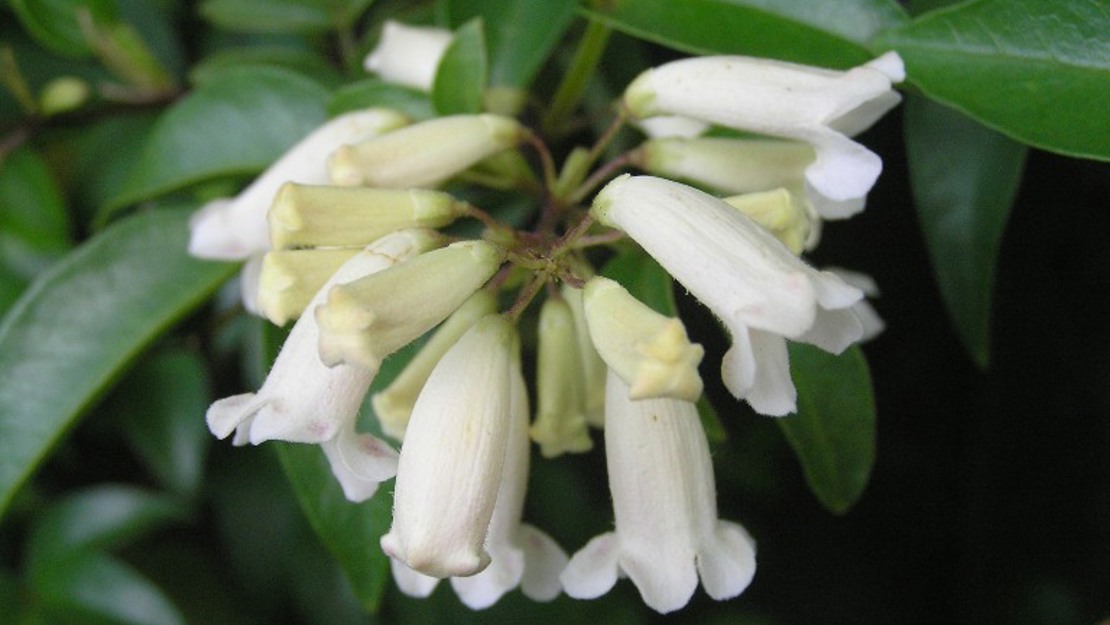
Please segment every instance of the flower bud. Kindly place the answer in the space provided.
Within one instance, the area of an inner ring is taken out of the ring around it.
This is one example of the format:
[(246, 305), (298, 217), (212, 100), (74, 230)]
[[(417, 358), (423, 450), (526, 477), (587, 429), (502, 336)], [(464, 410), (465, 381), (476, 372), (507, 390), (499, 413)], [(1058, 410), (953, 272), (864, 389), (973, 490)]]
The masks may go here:
[(607, 367), (605, 363), (597, 352), (589, 333), (584, 307), (582, 289), (564, 285), (561, 289), (562, 296), (569, 306), (574, 318), (575, 331), (581, 364), (583, 383), (583, 408), (588, 424), (601, 429), (604, 423), (605, 383)]
[(697, 368), (704, 354), (702, 346), (690, 342), (681, 321), (658, 313), (636, 299), (617, 282), (603, 277), (589, 279), (584, 289), (584, 303), (587, 322), (594, 345), (610, 369), (630, 386), (630, 399), (668, 397), (694, 402), (700, 397), (703, 387)]
[(484, 546), (501, 482), (511, 419), (511, 362), (518, 343), (514, 327), (500, 315), (488, 315), (468, 330), (437, 364), (417, 400), (400, 454), (394, 497), (393, 523), (389, 532), (381, 540), (382, 551), (418, 572), (436, 577), (473, 575), (487, 567), (491, 559)]
[(489, 290), (478, 290), (452, 314), (420, 349), (388, 387), (373, 396), (372, 405), (384, 433), (398, 440), (403, 439), (415, 402), (433, 369), (442, 357), (477, 320), (496, 312), (497, 302), (496, 296)]
[(789, 141), (721, 138), (698, 138), (694, 139), (656, 139), (645, 142), (635, 151), (633, 162), (647, 172), (667, 178), (684, 180), (730, 194), (736, 194), (763, 191), (786, 186), (801, 186), (804, 178), (804, 169), (815, 159), (814, 149), (805, 143)]
[(561, 299), (549, 298), (544, 302), (540, 315), (538, 333), (537, 393), (538, 397), (537, 415), (530, 431), (532, 439), (539, 444), (543, 456), (549, 458), (566, 453), (578, 453), (588, 451), (593, 446), (584, 412), (584, 394), (581, 364), (573, 315), (567, 303)]
[(279, 189), (269, 213), (269, 222), (273, 249), (297, 247), (362, 247), (393, 231), (406, 228), (436, 228), (448, 225), (466, 211), (467, 205), (446, 193), (420, 189), (403, 190), (302, 185), (289, 183)]
[(809, 247), (812, 220), (802, 199), (784, 188), (776, 190), (738, 195), (725, 198), (722, 200), (768, 230), (795, 254), (800, 254)]
[(507, 117), (486, 114), (482, 115), (458, 115), (433, 119), (360, 143), (341, 147), (333, 152), (327, 163), (333, 183), (345, 186), (365, 186), (391, 188), (434, 187), (489, 156), (516, 145), (524, 139), (526, 131), (516, 120)]
[(422, 255), (372, 276), (333, 288), (322, 306), (315, 313), (321, 329), (319, 351), (322, 361), (329, 366), (346, 363), (376, 370), (385, 357), (417, 338), (444, 320), (492, 276), (505, 258), (503, 251), (483, 241), (464, 241)]
[(257, 299), (257, 311), (276, 325), (283, 325), (289, 320), (300, 316), (316, 293), (328, 279), (341, 265), (360, 251), (356, 248), (333, 248), (327, 249), (283, 250), (267, 252), (262, 258)]

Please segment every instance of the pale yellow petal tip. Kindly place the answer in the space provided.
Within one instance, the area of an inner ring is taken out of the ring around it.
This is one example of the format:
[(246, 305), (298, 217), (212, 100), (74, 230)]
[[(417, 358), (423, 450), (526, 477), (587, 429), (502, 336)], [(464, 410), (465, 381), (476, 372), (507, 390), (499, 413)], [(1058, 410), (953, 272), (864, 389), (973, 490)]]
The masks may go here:
[(399, 441), (403, 441), (415, 402), (415, 397), (400, 397), (388, 389), (374, 395), (371, 400), (372, 406), (382, 429), (383, 433)]
[(345, 145), (336, 149), (329, 157), (327, 161), (327, 167), (332, 183), (341, 186), (359, 186), (365, 182), (365, 177), (359, 164), (357, 151), (353, 146)]
[(401, 562), (414, 571), (437, 578), (475, 575), (485, 569), (492, 562), (489, 554), (482, 548), (476, 553), (466, 550), (457, 550), (453, 553), (443, 553), (426, 545), (415, 544), (411, 541), (402, 541), (397, 532), (393, 531), (381, 537), (380, 546), (385, 554)]
[(684, 326), (678, 319), (670, 319), (659, 334), (639, 346), (640, 353), (645, 357), (637, 370), (635, 379), (630, 382), (630, 398), (636, 400), (657, 397), (669, 397), (694, 402), (700, 397), (703, 389), (703, 382), (698, 372), (698, 367), (704, 355), (704, 350), (700, 345), (691, 343), (687, 337)]
[(568, 415), (544, 415), (540, 414), (528, 432), (532, 440), (540, 446), (540, 453), (545, 458), (553, 458), (569, 453), (584, 453), (590, 451), (593, 447), (593, 442), (589, 434), (586, 418), (583, 414)]
[(640, 119), (651, 117), (657, 112), (652, 109), (656, 98), (656, 93), (652, 81), (653, 69), (648, 69), (635, 78), (625, 90), (623, 97), (624, 107), (633, 118)]
[(591, 213), (601, 224), (612, 227), (618, 227), (615, 223), (610, 220), (608, 216), (612, 205), (616, 200), (614, 196), (620, 189), (622, 185), (633, 177), (629, 174), (623, 174), (613, 179), (603, 187), (595, 197), (590, 210)]
[(372, 343), (368, 339), (365, 331), (373, 325), (376, 317), (374, 313), (360, 306), (356, 298), (350, 295), (341, 285), (333, 288), (329, 294), (326, 303), (316, 308), (315, 313), (320, 330), (319, 345), (319, 357), (325, 365), (332, 367), (342, 364), (349, 364), (376, 371), (380, 366), (382, 358), (374, 352)]

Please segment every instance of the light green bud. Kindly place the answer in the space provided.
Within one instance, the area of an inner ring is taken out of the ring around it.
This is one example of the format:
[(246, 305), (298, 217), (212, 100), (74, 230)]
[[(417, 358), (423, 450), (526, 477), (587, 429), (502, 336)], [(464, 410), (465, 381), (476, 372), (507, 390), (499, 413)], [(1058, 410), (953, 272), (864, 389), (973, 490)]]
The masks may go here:
[(362, 250), (356, 248), (320, 249), (271, 251), (264, 256), (260, 275), (257, 305), (259, 312), (276, 325), (283, 325), (291, 319), (299, 317), (315, 294), (343, 263)]
[(811, 234), (811, 227), (813, 222), (806, 207), (806, 202), (797, 195), (783, 188), (770, 191), (746, 194), (723, 198), (725, 202), (768, 230), (795, 254), (800, 254), (806, 247)]
[(43, 88), (40, 94), (40, 110), (43, 116), (49, 116), (70, 111), (79, 107), (87, 101), (92, 93), (88, 83), (81, 78), (70, 76), (62, 76), (49, 81)]
[(551, 458), (567, 453), (585, 452), (592, 448), (586, 417), (583, 411), (584, 383), (573, 315), (570, 306), (562, 299), (550, 298), (544, 302), (540, 315), (538, 331), (537, 394), (537, 414), (530, 431), (531, 438), (539, 444), (543, 457)]
[(808, 144), (790, 141), (720, 138), (670, 138), (645, 141), (633, 154), (633, 162), (647, 172), (668, 178), (683, 180), (730, 194), (735, 194), (769, 190), (785, 186), (802, 186), (806, 167), (815, 160), (815, 152)]
[(344, 363), (376, 370), (385, 357), (417, 338), (444, 320), (492, 276), (504, 260), (504, 251), (484, 241), (464, 241), (418, 256), (384, 271), (333, 288), (315, 314), (320, 327), (319, 356), (328, 367)]
[(667, 397), (694, 402), (700, 397), (703, 387), (697, 368), (704, 354), (702, 346), (690, 343), (681, 320), (659, 314), (632, 296), (617, 282), (600, 276), (589, 279), (584, 289), (583, 301), (590, 334), (599, 354), (611, 370), (629, 385), (631, 400)]
[(588, 423), (592, 426), (600, 428), (604, 426), (604, 413), (607, 367), (596, 350), (590, 337), (585, 314), (582, 289), (574, 288), (564, 284), (561, 290), (562, 296), (569, 306), (574, 318), (575, 333), (580, 356), (583, 381), (583, 409)]
[(393, 231), (406, 228), (436, 228), (448, 225), (466, 211), (467, 205), (446, 193), (421, 189), (403, 190), (303, 185), (288, 182), (279, 189), (268, 216), (273, 248), (365, 246)]

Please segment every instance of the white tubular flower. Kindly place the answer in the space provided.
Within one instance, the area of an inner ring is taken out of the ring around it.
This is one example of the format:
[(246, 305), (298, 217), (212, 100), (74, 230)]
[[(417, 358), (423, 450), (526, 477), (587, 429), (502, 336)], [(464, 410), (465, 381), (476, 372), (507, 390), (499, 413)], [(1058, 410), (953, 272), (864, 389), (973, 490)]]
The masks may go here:
[(436, 366), (416, 403), (400, 455), (394, 498), (393, 523), (389, 533), (380, 539), (384, 553), (419, 572), (436, 577), (464, 576), (476, 574), (488, 566), (491, 558), (485, 547), (487, 534), (501, 482), (511, 420), (511, 363), (518, 348), (515, 328), (500, 315), (488, 315), (466, 332)]
[(879, 157), (847, 137), (863, 131), (901, 100), (890, 84), (905, 79), (903, 63), (896, 53), (891, 52), (844, 73), (778, 61), (736, 56), (699, 57), (676, 61), (644, 72), (625, 90), (624, 104), (634, 117), (641, 118), (671, 114), (685, 116), (731, 128), (808, 142), (816, 149), (816, 160), (805, 170), (806, 181), (821, 195), (837, 202), (862, 199), (876, 181), (882, 166)]
[[(396, 453), (373, 436), (356, 434), (355, 427), (359, 408), (374, 376), (373, 372), (347, 366), (328, 368), (317, 357), (318, 327), (312, 315), (304, 315), (294, 326), (261, 389), (256, 393), (247, 393), (218, 400), (208, 409), (206, 419), (213, 434), (223, 439), (236, 430), (236, 441), (258, 444), (269, 439), (322, 444), (348, 498), (359, 501), (371, 496), (379, 482), (392, 477), (396, 466)], [(314, 301), (318, 304), (332, 285), (380, 271), (405, 258), (419, 253), (439, 239), (422, 231), (402, 231), (384, 238), (346, 262), (322, 288)]]
[(584, 302), (586, 319), (593, 342), (608, 367), (630, 386), (630, 399), (668, 397), (694, 402), (700, 397), (703, 385), (697, 368), (704, 354), (703, 347), (690, 343), (682, 321), (658, 313), (637, 300), (615, 281), (600, 276), (589, 279), (584, 289)]
[(290, 181), (308, 184), (326, 184), (330, 180), (325, 164), (328, 155), (344, 143), (356, 143), (400, 127), (408, 123), (408, 118), (396, 111), (378, 108), (349, 113), (331, 120), (291, 148), (235, 198), (223, 198), (211, 201), (195, 213), (190, 221), (189, 254), (202, 258), (225, 260), (241, 260), (270, 248), (270, 234), (267, 222), (267, 213), (279, 188)]
[(714, 478), (706, 439), (694, 403), (666, 398), (631, 401), (628, 386), (612, 371), (608, 378), (605, 439), (610, 488), (613, 500), (616, 530), (596, 537), (572, 557), (561, 577), (566, 594), (583, 600), (598, 597), (612, 588), (621, 574), (629, 576), (647, 605), (662, 614), (676, 610), (688, 603), (700, 580), (708, 595), (719, 601), (737, 596), (749, 585), (755, 571), (755, 547), (750, 537), (740, 524), (718, 519)]
[(561, 299), (548, 298), (542, 306), (538, 328), (537, 383), (538, 407), (535, 421), (530, 431), (532, 439), (539, 443), (543, 457), (552, 458), (567, 453), (580, 453), (590, 450), (593, 446), (584, 412), (584, 379), (582, 375), (573, 314), (567, 302)]
[(482, 160), (501, 151), (519, 144), (526, 136), (527, 131), (514, 119), (497, 115), (484, 114), (447, 116), (430, 120), (356, 144), (343, 146), (334, 151), (328, 161), (332, 183), (345, 186), (367, 186), (385, 188), (435, 187)]
[(409, 228), (437, 228), (448, 225), (467, 211), (468, 205), (443, 192), (420, 189), (403, 190), (301, 185), (288, 182), (279, 189), (269, 213), (269, 224), (273, 249), (301, 247), (341, 247), (364, 246), (393, 231)]
[(386, 356), (414, 340), (444, 320), (491, 277), (504, 259), (503, 251), (484, 241), (475, 240), (461, 242), (421, 255), (382, 272), (332, 288), (324, 304), (314, 310), (320, 328), (319, 355), (324, 364), (332, 367), (344, 362), (376, 371)]
[(375, 394), (372, 399), (372, 404), (384, 433), (398, 440), (403, 439), (415, 403), (433, 369), (443, 356), (474, 323), (489, 314), (496, 312), (497, 299), (493, 292), (480, 289), (458, 308), (436, 331), (387, 388)]
[(726, 386), (735, 397), (747, 400), (757, 412), (779, 416), (794, 410), (794, 392), (782, 337), (809, 342), (836, 354), (861, 337), (863, 329), (853, 315), (839, 313), (861, 299), (862, 293), (829, 272), (820, 272), (803, 263), (767, 230), (719, 199), (682, 184), (658, 178), (625, 176), (612, 181), (598, 194), (591, 211), (601, 223), (624, 230), (682, 284), (723, 321), (733, 337), (733, 346), (723, 359), (722, 376)]
[(583, 392), (584, 410), (587, 422), (593, 427), (602, 428), (604, 423), (605, 381), (607, 368), (597, 351), (590, 336), (585, 313), (582, 290), (565, 285), (561, 288), (562, 296), (569, 306), (574, 318), (574, 323), (581, 362), (582, 376), (584, 380)]
[(426, 92), (431, 92), (439, 64), (454, 35), (448, 30), (439, 28), (410, 26), (388, 19), (383, 26), (379, 43), (364, 60), (363, 66), (366, 71), (376, 74), (386, 81)]

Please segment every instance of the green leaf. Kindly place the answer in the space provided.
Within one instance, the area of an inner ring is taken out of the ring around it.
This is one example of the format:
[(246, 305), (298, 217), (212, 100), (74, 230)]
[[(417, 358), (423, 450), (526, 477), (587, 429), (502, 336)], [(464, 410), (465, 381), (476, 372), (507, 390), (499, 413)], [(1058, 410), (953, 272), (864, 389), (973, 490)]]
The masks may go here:
[(847, 67), (861, 63), (872, 57), (865, 44), (879, 31), (902, 23), (907, 18), (899, 5), (891, 0), (843, 0), (836, 2), (821, 0), (684, 0), (680, 2), (665, 0), (613, 0), (600, 3), (591, 16), (629, 34), (693, 54), (745, 54), (828, 67)]
[(0, 515), (16, 490), (45, 458), (51, 448), (86, 409), (141, 350), (175, 322), (198, 305), (236, 269), (234, 265), (199, 261), (186, 255), (188, 211), (152, 211), (123, 220), (75, 250), (38, 279), (0, 323)]
[(334, 18), (325, 3), (315, 0), (205, 0), (200, 7), (200, 13), (208, 21), (227, 30), (257, 33), (289, 33), (310, 34), (327, 32), (335, 26)]
[(374, 107), (383, 107), (397, 109), (415, 120), (429, 119), (435, 116), (435, 111), (427, 94), (405, 87), (388, 83), (377, 79), (366, 79), (342, 87), (335, 92), (328, 106), (328, 114), (334, 117), (347, 112)]
[(190, 81), (196, 84), (204, 84), (227, 69), (237, 66), (277, 66), (307, 77), (326, 86), (339, 85), (344, 82), (343, 76), (322, 56), (313, 50), (275, 45), (258, 45), (219, 49), (213, 52), (190, 68), (189, 75)]
[(69, 221), (65, 204), (60, 191), (45, 163), (30, 148), (22, 148), (10, 154), (0, 162), (0, 263), (14, 275), (28, 281), (51, 264), (70, 247)]
[(1110, 160), (1110, 124), (1106, 123), (1105, 107), (1110, 98), (1110, 7), (1097, 1), (1049, 2), (1042, 0), (979, 0), (926, 14), (903, 27), (885, 33), (875, 42), (879, 49), (895, 49), (904, 58), (910, 80), (932, 98), (963, 111), (979, 121), (1022, 142), (1064, 154)]
[[(673, 279), (654, 259), (641, 250), (633, 248), (619, 254), (608, 262), (601, 270), (601, 274), (618, 282), (636, 298), (657, 312), (672, 317), (679, 317), (673, 290)], [(721, 442), (727, 439), (727, 433), (712, 403), (704, 395), (697, 401), (697, 409), (707, 436), (711, 442)]]
[(161, 484), (172, 491), (188, 497), (195, 495), (201, 485), (204, 460), (212, 438), (203, 418), (210, 401), (209, 385), (203, 362), (195, 353), (180, 350), (164, 351), (147, 358), (124, 379), (103, 412), (117, 416), (122, 430), (131, 446)]
[(483, 24), (481, 18), (475, 18), (457, 30), (438, 67), (433, 89), (432, 100), (436, 110), (440, 115), (463, 114), (477, 114), (483, 110), (483, 95), (487, 81), (487, 59)]
[(73, 178), (81, 182), (72, 189), (75, 206), (90, 209), (91, 214), (81, 214), (83, 220), (98, 229), (108, 222), (112, 214), (109, 204), (123, 189), (131, 173), (138, 165), (146, 142), (156, 121), (156, 116), (150, 113), (140, 113), (131, 115), (120, 115), (86, 126), (83, 133), (77, 138)]
[(180, 521), (186, 517), (186, 510), (177, 501), (130, 486), (118, 485), (104, 485), (90, 488), (70, 495), (49, 507), (37, 522), (32, 532), (28, 550), (32, 567), (47, 567), (58, 561), (71, 559), (83, 552), (113, 549), (138, 540), (146, 533), (169, 522)]
[(232, 67), (217, 74), (163, 114), (149, 137), (141, 158), (121, 194), (111, 204), (113, 208), (118, 208), (221, 175), (256, 173), (266, 167), (297, 141), (326, 121), (325, 111), (328, 94), (320, 85), (292, 71), (276, 67)]
[(1027, 147), (977, 123), (958, 112), (922, 98), (912, 97), (906, 103), (905, 116), (907, 152), (909, 157), (911, 185), (919, 218), (942, 295), (960, 337), (973, 359), (983, 368), (989, 362), (989, 322), (997, 256), (1002, 235), (1021, 180)]
[(86, 42), (78, 20), (78, 12), (86, 11), (96, 24), (107, 24), (115, 21), (117, 16), (117, 6), (114, 0), (8, 0), (8, 4), (15, 12), (20, 21), (29, 33), (43, 46), (61, 55), (72, 57), (87, 57), (93, 52)]
[(532, 0), (446, 0), (443, 4), (449, 24), (456, 27), (476, 18), (482, 18), (485, 24), (490, 56), (490, 83), (496, 86), (527, 87), (554, 47), (560, 40), (573, 19), (578, 2), (574, 0), (546, 0), (539, 2)]
[(862, 494), (868, 482), (875, 455), (875, 407), (867, 362), (858, 347), (853, 347), (837, 357), (810, 345), (790, 343), (789, 347), (792, 375), (798, 391), (798, 414), (776, 419), (802, 465), (810, 489), (827, 509), (836, 514), (845, 514)]
[(122, 625), (184, 625), (184, 619), (178, 610), (159, 588), (128, 565), (106, 554), (94, 552), (70, 559), (46, 570), (39, 571), (34, 580), (35, 590), (49, 612), (57, 615), (58, 621), (71, 624)]

